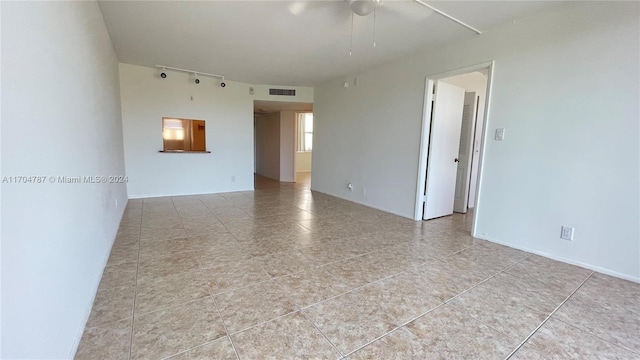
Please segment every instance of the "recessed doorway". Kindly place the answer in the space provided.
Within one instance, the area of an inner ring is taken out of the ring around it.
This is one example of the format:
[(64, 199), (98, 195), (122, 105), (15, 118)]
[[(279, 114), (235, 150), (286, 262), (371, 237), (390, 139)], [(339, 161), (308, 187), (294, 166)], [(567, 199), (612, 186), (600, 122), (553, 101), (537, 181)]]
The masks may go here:
[(254, 172), (256, 176), (254, 187), (272, 186), (276, 183), (285, 184), (290, 183), (310, 187), (310, 182), (313, 130), (313, 103), (304, 103), (265, 101), (254, 101)]
[(481, 172), (482, 149), (484, 142), (492, 66), (492, 63), (488, 63), (427, 77), (425, 92), (425, 106), (420, 154), (420, 169), (416, 194), (416, 204), (415, 219), (428, 220), (451, 215), (455, 212), (464, 214), (469, 213), (475, 220), (478, 195), (480, 184), (479, 179)]

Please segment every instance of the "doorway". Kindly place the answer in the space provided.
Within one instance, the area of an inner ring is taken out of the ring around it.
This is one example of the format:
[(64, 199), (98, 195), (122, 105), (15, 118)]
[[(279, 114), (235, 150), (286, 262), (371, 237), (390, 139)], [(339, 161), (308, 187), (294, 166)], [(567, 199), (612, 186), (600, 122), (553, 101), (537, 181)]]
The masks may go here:
[(455, 212), (462, 213), (472, 213), (474, 225), (477, 211), (471, 211), (477, 207), (480, 183), (482, 152), (484, 141), (493, 62), (469, 67), (427, 77), (425, 92), (425, 99), (419, 169), (416, 196), (415, 220), (427, 220), (451, 215)]
[[(304, 176), (311, 171), (310, 152), (308, 162), (303, 162), (299, 155), (300, 118), (302, 113), (302, 135), (309, 139), (306, 146), (303, 139), (303, 146), (312, 147), (312, 118), (307, 132), (303, 126), (310, 121), (303, 121), (307, 117), (312, 117), (313, 103), (304, 103), (265, 101), (255, 100), (254, 105), (254, 171), (255, 175), (254, 188), (272, 187), (301, 182), (309, 182), (310, 176)], [(297, 168), (308, 165), (308, 171), (298, 173)]]

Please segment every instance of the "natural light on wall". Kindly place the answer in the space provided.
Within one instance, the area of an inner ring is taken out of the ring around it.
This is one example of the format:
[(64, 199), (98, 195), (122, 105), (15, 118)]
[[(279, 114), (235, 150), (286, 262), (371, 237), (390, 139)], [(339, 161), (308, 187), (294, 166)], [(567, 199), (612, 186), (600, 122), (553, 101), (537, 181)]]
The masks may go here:
[(163, 128), (163, 140), (184, 140), (185, 133), (183, 126), (183, 121), (180, 119), (164, 119)]
[(298, 152), (312, 152), (313, 132), (313, 113), (298, 113)]

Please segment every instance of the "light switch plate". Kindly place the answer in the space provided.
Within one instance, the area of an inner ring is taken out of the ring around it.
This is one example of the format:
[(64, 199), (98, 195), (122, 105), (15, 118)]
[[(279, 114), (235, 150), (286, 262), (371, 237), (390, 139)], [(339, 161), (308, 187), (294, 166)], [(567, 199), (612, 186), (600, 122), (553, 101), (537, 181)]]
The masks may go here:
[(495, 132), (495, 140), (500, 141), (504, 140), (505, 130), (504, 128), (497, 128)]

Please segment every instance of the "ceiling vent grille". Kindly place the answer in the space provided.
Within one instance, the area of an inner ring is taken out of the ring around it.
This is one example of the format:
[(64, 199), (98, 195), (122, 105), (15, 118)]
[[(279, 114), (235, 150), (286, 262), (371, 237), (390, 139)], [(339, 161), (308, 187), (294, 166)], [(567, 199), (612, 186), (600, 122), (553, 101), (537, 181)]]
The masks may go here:
[(278, 89), (270, 88), (269, 91), (269, 95), (286, 96), (295, 96), (296, 94), (296, 90), (294, 89)]

